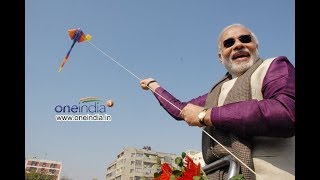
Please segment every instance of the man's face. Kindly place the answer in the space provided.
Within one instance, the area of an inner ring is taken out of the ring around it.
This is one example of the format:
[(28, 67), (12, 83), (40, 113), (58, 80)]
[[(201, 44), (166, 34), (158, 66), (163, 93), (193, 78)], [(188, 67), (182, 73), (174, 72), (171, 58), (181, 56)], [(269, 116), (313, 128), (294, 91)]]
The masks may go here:
[(253, 65), (257, 60), (259, 55), (258, 50), (258, 46), (254, 40), (249, 30), (242, 27), (235, 26), (228, 29), (222, 34), (220, 42), (221, 44), (221, 48), (219, 51), (219, 58), (221, 62), (226, 68), (233, 77), (237, 77), (241, 75)]

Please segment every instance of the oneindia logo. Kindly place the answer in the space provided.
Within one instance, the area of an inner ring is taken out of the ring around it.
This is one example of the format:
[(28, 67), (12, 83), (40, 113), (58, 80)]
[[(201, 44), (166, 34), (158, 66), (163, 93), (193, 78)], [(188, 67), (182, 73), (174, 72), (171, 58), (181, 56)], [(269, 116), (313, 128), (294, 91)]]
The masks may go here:
[(98, 98), (96, 97), (85, 97), (80, 99), (78, 103), (79, 104), (72, 104), (56, 105), (53, 110), (57, 113), (55, 116), (56, 121), (111, 121), (112, 118), (111, 115), (106, 114), (106, 108), (107, 110), (105, 103)]

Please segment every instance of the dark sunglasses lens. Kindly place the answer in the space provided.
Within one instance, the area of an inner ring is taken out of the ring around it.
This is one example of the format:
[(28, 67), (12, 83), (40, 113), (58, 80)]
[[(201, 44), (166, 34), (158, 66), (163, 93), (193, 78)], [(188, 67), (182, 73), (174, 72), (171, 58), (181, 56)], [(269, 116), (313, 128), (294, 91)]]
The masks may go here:
[(239, 37), (239, 40), (243, 43), (250, 43), (251, 41), (251, 36), (249, 35), (243, 35)]
[(235, 42), (236, 41), (232, 38), (230, 38), (226, 40), (223, 42), (225, 48), (228, 48), (232, 46)]

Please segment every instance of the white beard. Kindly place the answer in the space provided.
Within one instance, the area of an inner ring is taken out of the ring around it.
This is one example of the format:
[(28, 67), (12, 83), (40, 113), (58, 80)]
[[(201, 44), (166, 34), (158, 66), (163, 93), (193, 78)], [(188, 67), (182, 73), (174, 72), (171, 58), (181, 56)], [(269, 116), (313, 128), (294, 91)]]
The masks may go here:
[(232, 76), (234, 79), (234, 77), (238, 77), (247, 71), (259, 58), (259, 54), (258, 49), (253, 53), (252, 53), (249, 60), (248, 61), (244, 61), (236, 62), (231, 59), (231, 56), (229, 59), (225, 59), (222, 55), (222, 63), (223, 63), (225, 67)]

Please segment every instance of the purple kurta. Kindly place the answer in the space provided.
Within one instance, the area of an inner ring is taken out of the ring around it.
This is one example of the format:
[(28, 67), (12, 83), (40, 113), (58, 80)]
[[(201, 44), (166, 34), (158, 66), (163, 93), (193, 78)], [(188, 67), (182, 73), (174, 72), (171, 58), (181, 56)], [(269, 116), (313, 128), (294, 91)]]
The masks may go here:
[[(238, 133), (256, 136), (283, 137), (289, 137), (294, 135), (295, 131), (295, 68), (285, 56), (279, 56), (271, 63), (263, 80), (262, 89), (262, 94), (264, 99), (260, 101), (256, 100), (250, 100), (233, 103), (213, 108), (211, 112), (211, 118), (212, 122), (215, 127), (231, 131), (237, 131)], [(160, 103), (160, 104), (171, 116), (177, 120), (182, 120), (179, 115), (180, 111), (176, 107), (181, 110), (189, 103), (200, 106), (204, 106), (207, 97), (207, 93), (198, 97), (186, 102), (182, 102), (173, 96), (162, 87), (159, 87), (155, 90), (157, 94), (154, 94)], [(176, 106), (173, 106), (162, 98), (165, 98)]]

